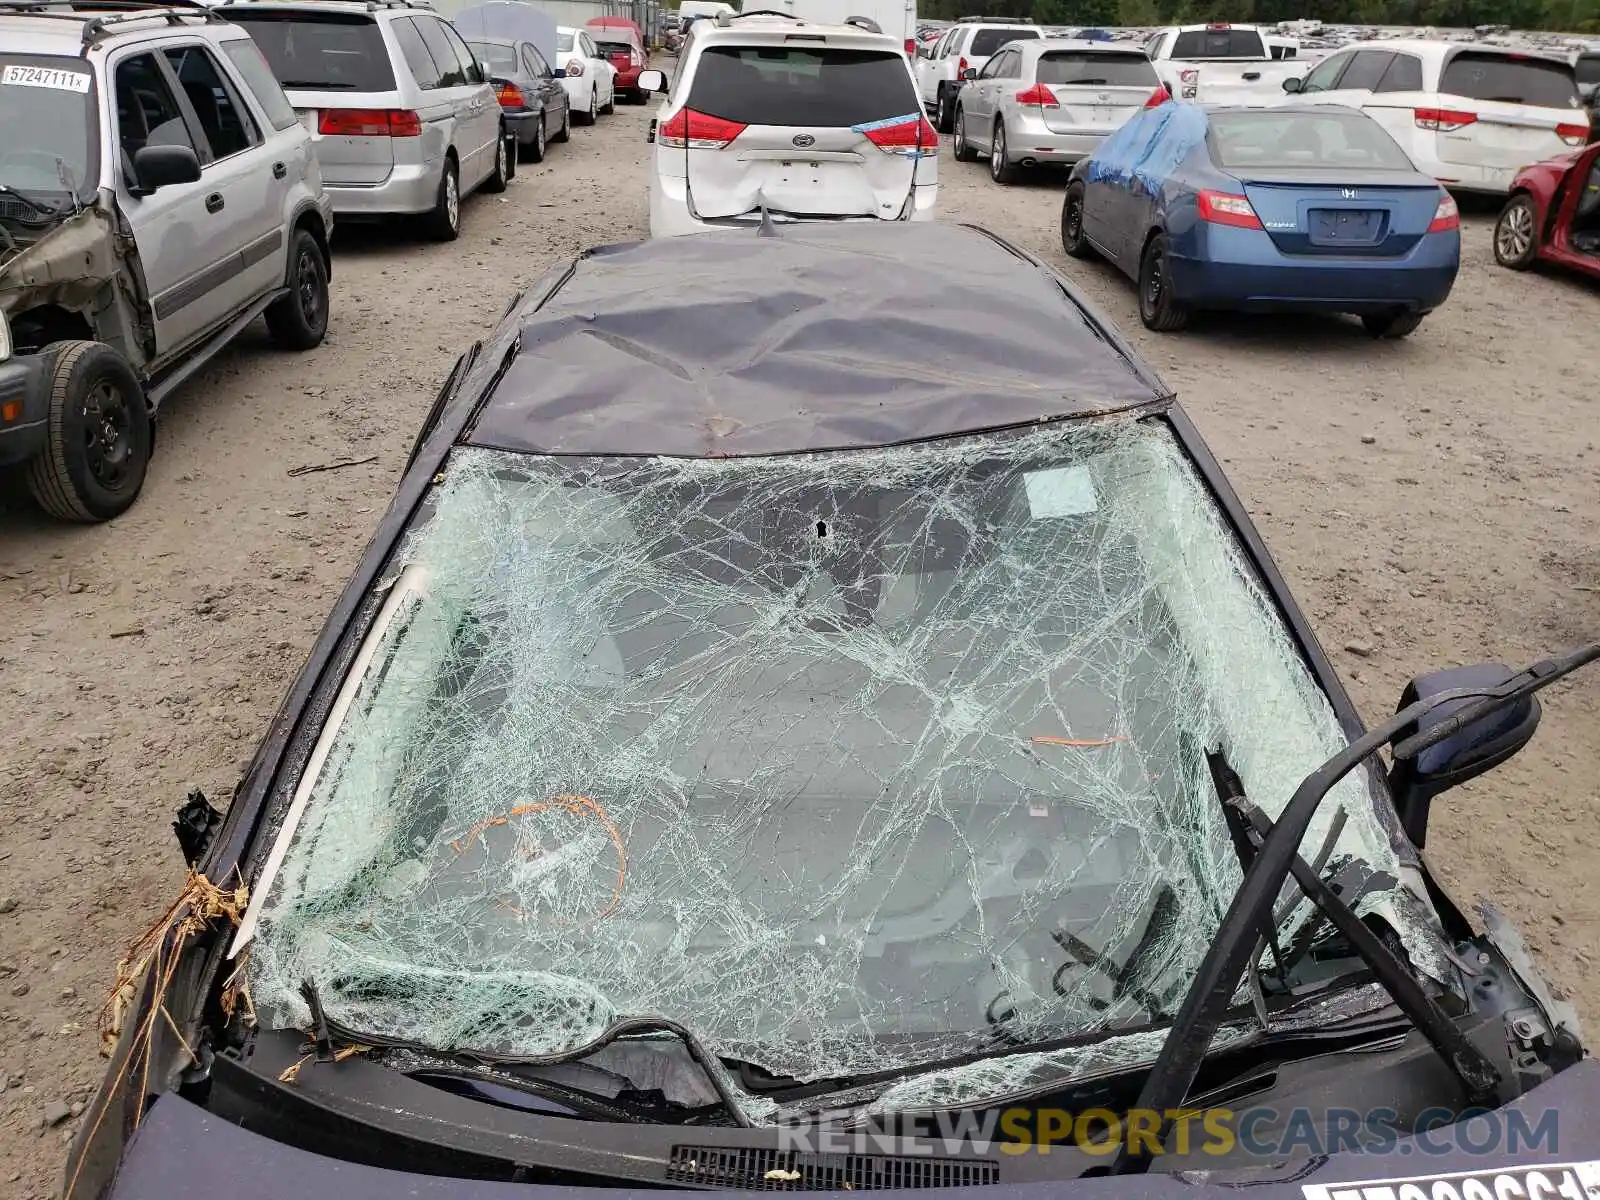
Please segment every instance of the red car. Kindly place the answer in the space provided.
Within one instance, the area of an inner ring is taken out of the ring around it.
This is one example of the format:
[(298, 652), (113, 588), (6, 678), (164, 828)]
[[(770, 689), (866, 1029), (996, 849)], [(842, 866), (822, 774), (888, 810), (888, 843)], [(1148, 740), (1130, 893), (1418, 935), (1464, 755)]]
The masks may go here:
[(1522, 271), (1540, 260), (1556, 263), (1600, 278), (1600, 141), (1585, 148), (1523, 168), (1514, 179), (1509, 200), (1499, 216), (1494, 233), (1494, 254), (1500, 265)]
[(641, 27), (630, 19), (618, 17), (601, 17), (588, 20), (585, 25), (598, 50), (617, 71), (615, 85), (618, 97), (637, 104), (645, 103), (649, 97), (637, 87), (640, 72), (647, 64), (647, 56)]

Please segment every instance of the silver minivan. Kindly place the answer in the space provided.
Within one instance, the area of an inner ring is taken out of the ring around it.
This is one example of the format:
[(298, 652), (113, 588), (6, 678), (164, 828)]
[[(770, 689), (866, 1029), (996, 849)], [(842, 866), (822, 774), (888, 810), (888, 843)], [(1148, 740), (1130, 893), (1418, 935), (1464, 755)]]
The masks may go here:
[(453, 27), (430, 9), (401, 0), (235, 0), (218, 11), (249, 32), (268, 60), (305, 127), (311, 132), (327, 190), (340, 220), (420, 213), (434, 238), (453, 241), (460, 229), (462, 197), (479, 188), (489, 192), (503, 191), (515, 170), (496, 92), (485, 69)]

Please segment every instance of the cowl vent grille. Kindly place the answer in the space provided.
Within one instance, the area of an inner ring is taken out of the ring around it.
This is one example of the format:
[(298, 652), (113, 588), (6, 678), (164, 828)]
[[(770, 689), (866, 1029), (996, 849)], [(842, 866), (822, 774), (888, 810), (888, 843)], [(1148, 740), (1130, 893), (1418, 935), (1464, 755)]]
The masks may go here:
[(774, 1149), (674, 1146), (666, 1173), (668, 1181), (758, 1191), (814, 1191), (919, 1189), (991, 1185), (999, 1182), (999, 1163), (987, 1160), (953, 1159), (846, 1154), (806, 1153)]

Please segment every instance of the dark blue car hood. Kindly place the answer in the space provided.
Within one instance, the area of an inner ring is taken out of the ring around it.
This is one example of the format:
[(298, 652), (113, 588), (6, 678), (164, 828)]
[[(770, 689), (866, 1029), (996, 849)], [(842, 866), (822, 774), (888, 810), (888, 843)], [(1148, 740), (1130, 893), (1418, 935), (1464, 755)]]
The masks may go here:
[[(189, 1196), (235, 1200), (302, 1200), (333, 1195), (343, 1200), (567, 1200), (608, 1200), (647, 1195), (654, 1200), (691, 1193), (651, 1189), (599, 1189), (482, 1181), (409, 1174), (322, 1157), (260, 1136), (218, 1118), (170, 1093), (156, 1102), (131, 1142), (108, 1200), (183, 1200)], [(983, 1188), (984, 1200), (1042, 1200), (1067, 1194), (1134, 1200), (1235, 1200), (1242, 1185), (1258, 1200), (1340, 1200), (1340, 1188), (1365, 1181), (1417, 1179), (1426, 1193), (1434, 1177), (1466, 1172), (1489, 1179), (1497, 1172), (1600, 1160), (1600, 1064), (1588, 1059), (1528, 1092), (1498, 1113), (1520, 1110), (1529, 1129), (1546, 1122), (1554, 1134), (1546, 1149), (1473, 1153), (1463, 1149), (1433, 1150), (1403, 1138), (1384, 1154), (1342, 1153), (1286, 1165), (1272, 1178), (1230, 1171), (1135, 1175)], [(1449, 1140), (1456, 1146), (1490, 1145), (1504, 1123), (1493, 1115), (1474, 1119), (1483, 1136), (1459, 1133)], [(1371, 1200), (1353, 1191), (1346, 1200)]]

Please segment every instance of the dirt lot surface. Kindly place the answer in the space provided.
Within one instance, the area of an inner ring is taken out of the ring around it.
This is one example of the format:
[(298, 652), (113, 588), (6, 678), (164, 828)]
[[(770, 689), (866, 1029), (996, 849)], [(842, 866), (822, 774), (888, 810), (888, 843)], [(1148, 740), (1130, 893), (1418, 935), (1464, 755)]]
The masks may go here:
[[(261, 333), (247, 337), (167, 404), (149, 485), (136, 509), (109, 527), (67, 528), (21, 510), (0, 515), (0, 1105), (0, 1197), (43, 1197), (56, 1191), (64, 1145), (101, 1074), (94, 1020), (119, 949), (166, 906), (183, 874), (170, 817), (191, 786), (225, 799), (388, 501), (418, 423), (454, 359), (539, 272), (588, 245), (646, 235), (645, 109), (625, 107), (521, 172), (506, 196), (469, 199), (460, 242), (433, 246), (391, 230), (340, 235), (335, 255), (332, 328), (326, 346), (305, 356), (276, 352)], [(1462, 275), (1450, 302), (1405, 343), (1373, 343), (1354, 322), (1331, 319), (1210, 319), (1181, 336), (1145, 333), (1129, 286), (1107, 267), (1067, 261), (1059, 249), (1060, 177), (1000, 188), (981, 165), (941, 165), (943, 216), (983, 224), (1063, 267), (1178, 391), (1253, 512), (1290, 583), (1370, 720), (1384, 716), (1413, 672), (1483, 659), (1522, 663), (1600, 631), (1600, 290), (1574, 279), (1510, 273), (1491, 264), (1488, 214), (1468, 218)], [(1531, 747), (1497, 774), (1438, 803), (1429, 856), (1461, 900), (1492, 894), (1523, 926), (1551, 977), (1576, 997), (1592, 1029), (1600, 1015), (1600, 671), (1549, 691), (1542, 730)], [(294, 476), (290, 469), (367, 458), (361, 465)]]

